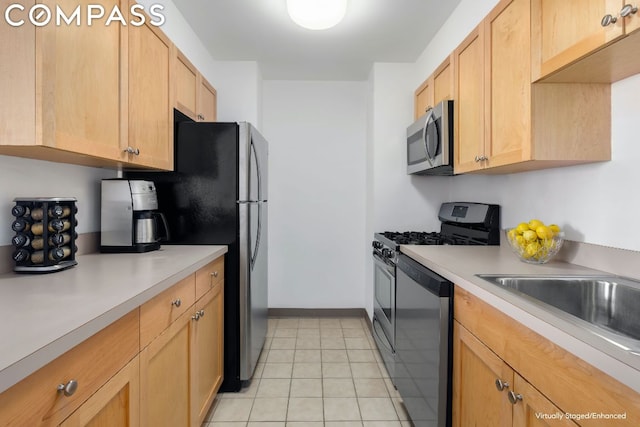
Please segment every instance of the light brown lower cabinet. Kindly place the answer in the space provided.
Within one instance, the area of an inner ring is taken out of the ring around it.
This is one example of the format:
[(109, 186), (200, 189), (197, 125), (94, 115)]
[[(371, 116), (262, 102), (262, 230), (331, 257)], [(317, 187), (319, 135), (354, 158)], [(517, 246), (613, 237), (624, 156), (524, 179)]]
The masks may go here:
[[(161, 427), (200, 427), (223, 380), (223, 333), (224, 257), (215, 260), (113, 323), (0, 394), (0, 427), (38, 427), (42, 426), (85, 427), (146, 426)], [(196, 292), (196, 276), (202, 292), (194, 304), (193, 296)], [(152, 329), (150, 322), (165, 325), (163, 330)]]
[(192, 413), (194, 418), (192, 424), (196, 427), (201, 425), (204, 420), (222, 382), (223, 378), (223, 339), (224, 335), (223, 326), (223, 307), (224, 301), (223, 282), (219, 282), (196, 303), (196, 312), (200, 316), (193, 326), (191, 349), (192, 349), (192, 365), (194, 373), (192, 377)]
[(555, 419), (563, 412), (521, 377), (507, 364), (455, 320), (454, 325), (454, 388), (453, 425), (462, 427), (471, 425), (492, 427), (497, 426), (509, 427), (514, 426), (521, 427), (546, 426), (550, 425), (557, 426), (576, 427), (575, 423), (567, 418)]
[[(454, 427), (479, 426), (503, 427), (542, 426), (640, 426), (640, 394), (538, 334), (456, 285), (454, 298), (453, 393), (452, 415)], [(593, 413), (625, 417), (623, 419), (575, 418)], [(568, 419), (566, 413), (575, 416)]]
[[(62, 355), (13, 386), (0, 394), (0, 427), (13, 426), (18, 427), (29, 426), (55, 426), (59, 425), (86, 402), (139, 353), (139, 310), (136, 309)], [(62, 390), (58, 390), (59, 385), (68, 387), (66, 395)]]
[(69, 417), (62, 423), (60, 427), (82, 427), (135, 426), (140, 425), (139, 416), (139, 358), (137, 356), (122, 369), (84, 403)]
[[(206, 273), (214, 280), (214, 285), (180, 316), (142, 350), (140, 354), (141, 366), (140, 370), (141, 384), (141, 413), (140, 418), (142, 426), (167, 427), (199, 427), (203, 422), (223, 380), (223, 302), (224, 282), (210, 272), (215, 265), (216, 269), (223, 267), (218, 260), (204, 267), (193, 275), (191, 282), (194, 290), (196, 278)], [(168, 310), (175, 305), (167, 298), (166, 305)], [(176, 285), (184, 288), (184, 280)], [(147, 304), (154, 304), (158, 301), (152, 300)]]
[(140, 352), (141, 366), (140, 372), (141, 382), (141, 426), (189, 427), (191, 423), (189, 400), (191, 381), (189, 361), (190, 357), (190, 339), (193, 313), (189, 311), (181, 316), (174, 322), (159, 336)]

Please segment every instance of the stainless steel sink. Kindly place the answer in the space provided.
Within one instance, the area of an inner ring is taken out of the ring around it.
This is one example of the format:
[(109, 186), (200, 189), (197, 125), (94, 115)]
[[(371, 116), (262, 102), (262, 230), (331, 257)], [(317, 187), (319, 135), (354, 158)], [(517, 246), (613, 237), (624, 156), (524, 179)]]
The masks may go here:
[(539, 276), (493, 275), (482, 274), (477, 276), (510, 291), (550, 307), (553, 312), (559, 311), (580, 320), (574, 323), (584, 326), (592, 332), (621, 348), (636, 352), (640, 351), (640, 282), (616, 276)]

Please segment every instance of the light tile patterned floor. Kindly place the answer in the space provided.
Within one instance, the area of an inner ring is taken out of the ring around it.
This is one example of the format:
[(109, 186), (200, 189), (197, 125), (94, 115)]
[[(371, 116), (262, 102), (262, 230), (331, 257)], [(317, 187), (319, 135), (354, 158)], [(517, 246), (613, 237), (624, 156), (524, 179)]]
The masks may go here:
[(218, 395), (203, 427), (408, 427), (412, 425), (389, 378), (364, 318), (270, 318), (266, 342), (250, 386), (237, 393), (222, 393)]

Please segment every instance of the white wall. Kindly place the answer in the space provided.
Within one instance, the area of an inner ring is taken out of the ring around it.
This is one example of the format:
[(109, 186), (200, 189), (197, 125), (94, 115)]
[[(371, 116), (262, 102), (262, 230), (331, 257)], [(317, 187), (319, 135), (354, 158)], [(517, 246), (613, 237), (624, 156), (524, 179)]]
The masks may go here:
[[(640, 115), (640, 104), (636, 95), (640, 92), (640, 74), (614, 84), (612, 88), (612, 158), (610, 162), (507, 175), (489, 176), (468, 175), (451, 177), (442, 185), (448, 193), (448, 200), (467, 200), (499, 203), (502, 207), (502, 227), (513, 226), (519, 222), (536, 217), (544, 221), (557, 223), (564, 228), (568, 239), (578, 241), (640, 251), (640, 243), (630, 226), (640, 208), (640, 199), (635, 194), (635, 183), (640, 182), (640, 172), (637, 166), (637, 160), (640, 156), (640, 148), (637, 143), (637, 119)], [(417, 87), (481, 20), (497, 2), (496, 0), (463, 0), (417, 61), (413, 88)], [(398, 90), (404, 90), (404, 84), (398, 83)]]
[(637, 161), (640, 157), (640, 147), (637, 143), (637, 121), (640, 116), (640, 106), (637, 95), (640, 91), (640, 74), (612, 85), (612, 161), (603, 163), (551, 169), (540, 171), (489, 177), (463, 176), (453, 177), (450, 198), (470, 197), (486, 198), (502, 205), (502, 226), (513, 226), (522, 221), (535, 217), (547, 222), (557, 222), (566, 232), (566, 237), (571, 240), (640, 251), (640, 241), (633, 225), (640, 211), (640, 199), (637, 195), (636, 186), (640, 179), (640, 172)]
[(100, 230), (100, 180), (107, 178), (112, 178), (116, 176), (116, 171), (107, 169), (94, 168), (7, 156), (0, 156), (0, 193), (2, 197), (0, 201), (0, 230), (0, 246), (10, 245), (13, 233), (10, 227), (14, 218), (11, 214), (11, 208), (14, 204), (13, 199), (17, 197), (74, 197), (78, 199), (77, 204), (78, 233), (96, 232)]
[(362, 245), (365, 240), (365, 192), (367, 83), (361, 82), (263, 81), (263, 133), (269, 142), (269, 306), (276, 308), (362, 308), (364, 300), (364, 276), (365, 252)]

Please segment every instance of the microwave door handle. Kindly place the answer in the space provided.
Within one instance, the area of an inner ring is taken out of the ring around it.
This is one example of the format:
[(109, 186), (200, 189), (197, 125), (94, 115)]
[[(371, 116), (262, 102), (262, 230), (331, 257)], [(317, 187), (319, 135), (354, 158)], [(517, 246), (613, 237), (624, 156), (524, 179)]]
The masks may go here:
[(429, 123), (433, 117), (434, 113), (433, 108), (429, 106), (428, 112), (423, 129), (422, 141), (424, 145), (425, 151), (427, 155), (427, 159), (431, 167), (433, 167), (432, 159), (433, 157), (430, 152), (429, 147), (427, 141), (427, 130)]

